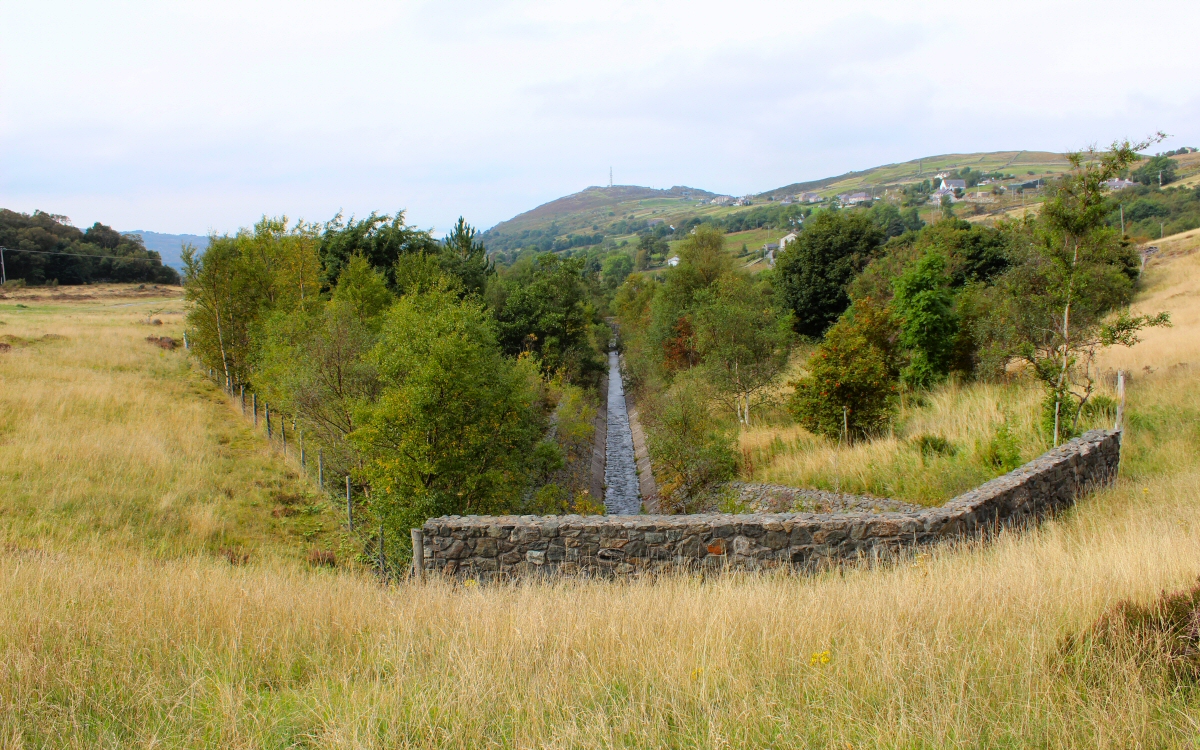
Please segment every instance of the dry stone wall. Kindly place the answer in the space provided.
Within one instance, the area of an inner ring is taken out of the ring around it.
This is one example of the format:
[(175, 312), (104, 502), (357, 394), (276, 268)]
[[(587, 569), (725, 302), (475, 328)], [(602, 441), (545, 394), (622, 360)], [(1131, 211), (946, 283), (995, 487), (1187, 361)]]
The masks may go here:
[(724, 514), (617, 516), (449, 516), (429, 520), (423, 528), (425, 570), (462, 578), (496, 579), (532, 575), (627, 575), (670, 568), (725, 567), (756, 569), (783, 566), (814, 567), (827, 563), (891, 555), (905, 548), (988, 534), (1002, 526), (1029, 523), (1072, 504), (1079, 495), (1115, 480), (1120, 456), (1121, 432), (1095, 430), (936, 508), (906, 512), (792, 513), (729, 515)]

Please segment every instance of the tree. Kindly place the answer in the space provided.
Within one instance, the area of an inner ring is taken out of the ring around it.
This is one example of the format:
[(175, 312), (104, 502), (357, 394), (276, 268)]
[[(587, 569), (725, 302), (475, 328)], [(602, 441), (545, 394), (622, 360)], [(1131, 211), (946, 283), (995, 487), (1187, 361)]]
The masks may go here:
[(749, 426), (751, 401), (772, 385), (787, 362), (791, 333), (789, 316), (781, 315), (764, 291), (755, 288), (745, 275), (727, 274), (696, 296), (697, 309), (695, 313), (697, 346), (705, 372), (717, 389), (733, 402), (739, 423)]
[(524, 275), (514, 274), (500, 280), (500, 288), (489, 295), (495, 309), (500, 344), (507, 355), (514, 356), (527, 352), (534, 355), (545, 374), (561, 373), (569, 381), (594, 381), (605, 368), (590, 340), (591, 326), (598, 316), (591, 305), (582, 272), (585, 260), (581, 257), (563, 259), (551, 254), (540, 255), (527, 269)]
[(103, 281), (178, 284), (181, 278), (175, 270), (163, 264), (158, 253), (146, 249), (140, 236), (133, 234), (123, 235), (98, 222), (84, 232), (70, 225), (68, 217), (36, 211), (29, 215), (0, 208), (0, 247), (4, 248), (5, 274), (10, 281), (19, 279), (30, 285), (49, 283), (82, 284)]
[(886, 237), (864, 212), (822, 211), (808, 220), (796, 241), (789, 244), (777, 259), (775, 275), (776, 290), (785, 305), (792, 310), (794, 330), (801, 335), (817, 337), (824, 333), (851, 304), (846, 285), (869, 262)]
[(720, 278), (732, 271), (733, 259), (724, 248), (724, 235), (718, 228), (708, 225), (701, 225), (679, 245), (680, 264), (666, 271), (663, 283), (651, 305), (651, 325), (650, 338), (658, 348), (668, 371), (691, 367), (699, 363), (699, 358), (693, 316), (697, 294), (707, 289)]
[(954, 308), (954, 296), (950, 288), (950, 277), (946, 274), (946, 257), (935, 251), (929, 251), (908, 267), (893, 283), (894, 293), (892, 306), (900, 325), (899, 345), (907, 352), (908, 362), (901, 372), (901, 380), (912, 388), (927, 388), (943, 379), (949, 372), (953, 357), (958, 324)]
[(1173, 159), (1164, 155), (1148, 158), (1145, 163), (1132, 172), (1131, 176), (1133, 180), (1148, 186), (1163, 186), (1175, 180), (1176, 174), (1176, 165)]
[(616, 252), (607, 256), (603, 262), (601, 271), (605, 287), (616, 290), (633, 271), (633, 261), (626, 253)]
[(659, 483), (660, 505), (665, 512), (687, 512), (696, 510), (693, 503), (702, 498), (714, 485), (730, 480), (737, 470), (736, 435), (711, 412), (712, 396), (703, 382), (693, 377), (679, 377), (665, 392), (656, 396), (646, 414), (647, 436)]
[(1019, 262), (1005, 274), (998, 286), (991, 319), (993, 333), (1006, 342), (1010, 357), (1024, 360), (1048, 389), (1047, 404), (1054, 405), (1054, 443), (1077, 430), (1079, 417), (1095, 390), (1094, 359), (1099, 348), (1137, 343), (1137, 332), (1144, 327), (1170, 324), (1168, 315), (1140, 316), (1121, 314), (1106, 323), (1107, 315), (1130, 301), (1139, 269), (1135, 250), (1105, 221), (1112, 208), (1103, 184), (1126, 169), (1154, 139), (1141, 143), (1116, 142), (1105, 152), (1089, 151), (1070, 154), (1071, 170), (1054, 186), (1038, 217), (1013, 227), (1013, 251)]
[(254, 337), (263, 321), (272, 314), (311, 311), (320, 303), (320, 278), (314, 227), (301, 223), (288, 230), (286, 217), (274, 218), (263, 217), (252, 230), (241, 230), (234, 236), (212, 237), (208, 248), (200, 255), (190, 246), (182, 251), (185, 270), (185, 298), (193, 304), (186, 317), (193, 349), (204, 364), (222, 373), (227, 386), (252, 383), (252, 368), (255, 351)]
[(795, 390), (789, 404), (789, 410), (801, 425), (812, 432), (834, 439), (856, 440), (879, 432), (886, 428), (895, 413), (897, 394), (895, 366), (889, 333), (894, 328), (885, 311), (867, 299), (857, 304), (831, 328), (806, 365), (807, 373), (794, 383)]
[(489, 277), (495, 273), (494, 264), (488, 259), (484, 245), (477, 238), (477, 231), (460, 217), (454, 228), (444, 240), (439, 256), (440, 266), (444, 273), (458, 280), (465, 294), (482, 295)]
[(403, 530), (444, 514), (502, 513), (515, 507), (529, 481), (532, 456), (546, 426), (538, 402), (536, 373), (526, 363), (514, 362), (502, 356), (493, 321), (482, 304), (469, 298), (461, 301), (453, 289), (445, 288), (426, 293), (403, 296), (386, 314), (379, 340), (369, 358), (379, 374), (383, 389), (377, 400), (360, 408), (360, 424), (351, 437), (366, 458), (363, 474), (371, 489), (373, 509), (393, 528)]
[(666, 240), (649, 232), (640, 235), (638, 241), (638, 248), (636, 254), (636, 258), (638, 266), (638, 270), (645, 270), (653, 259), (653, 255), (664, 255), (668, 252), (669, 246)]
[(366, 219), (345, 221), (340, 212), (324, 226), (320, 238), (319, 255), (323, 271), (323, 282), (328, 289), (334, 287), (343, 268), (353, 256), (362, 257), (377, 271), (384, 275), (390, 287), (395, 284), (395, 266), (401, 257), (409, 255), (428, 255), (436, 257), (439, 253), (440, 246), (428, 232), (406, 224), (404, 211), (398, 211), (393, 217), (372, 212)]

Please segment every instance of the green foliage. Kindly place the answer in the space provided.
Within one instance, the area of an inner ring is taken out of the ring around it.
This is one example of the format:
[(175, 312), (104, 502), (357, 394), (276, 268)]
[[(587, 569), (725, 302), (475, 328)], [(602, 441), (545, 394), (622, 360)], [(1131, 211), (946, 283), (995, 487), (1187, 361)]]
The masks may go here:
[(1121, 206), (1123, 206), (1125, 232), (1128, 236), (1158, 238), (1160, 234), (1169, 235), (1200, 227), (1200, 190), (1174, 187), (1158, 190), (1156, 180), (1152, 187), (1138, 186), (1127, 188), (1113, 195), (1111, 209), (1107, 217), (1108, 227), (1121, 228)]
[(422, 523), (427, 518), (444, 514), (501, 513), (515, 506), (535, 469), (535, 448), (544, 430), (544, 420), (538, 407), (537, 377), (529, 366), (506, 359), (502, 354), (490, 316), (480, 303), (459, 299), (452, 289), (402, 297), (386, 314), (379, 340), (370, 356), (384, 388), (378, 399), (359, 408), (359, 423), (350, 438), (366, 458), (362, 474), (370, 483), (373, 509), (393, 528), (403, 530)]
[(602, 269), (602, 276), (605, 287), (611, 290), (617, 289), (634, 270), (634, 262), (627, 253), (617, 252), (607, 256), (603, 262)]
[(789, 316), (780, 314), (770, 298), (770, 287), (766, 285), (756, 287), (746, 275), (726, 274), (710, 286), (696, 293), (694, 314), (697, 348), (705, 374), (723, 395), (733, 403), (741, 423), (749, 425), (751, 400), (772, 385), (787, 362), (791, 333)]
[(908, 232), (917, 232), (926, 225), (919, 217), (917, 209), (913, 207), (902, 210), (890, 202), (876, 202), (867, 212), (871, 219), (888, 238), (900, 236)]
[(1017, 468), (1022, 464), (1020, 446), (1017, 436), (1012, 433), (1007, 422), (1003, 422), (996, 430), (994, 434), (987, 443), (977, 446), (977, 451), (982, 461), (987, 465), (1006, 473)]
[(382, 215), (372, 212), (366, 219), (345, 221), (340, 213), (324, 225), (320, 238), (319, 254), (322, 267), (322, 280), (327, 289), (335, 286), (342, 271), (352, 257), (363, 257), (371, 267), (384, 276), (390, 286), (395, 284), (395, 267), (402, 257), (412, 255), (437, 255), (441, 247), (427, 232), (405, 224), (403, 210), (393, 216)]
[(950, 279), (945, 273), (946, 261), (944, 256), (936, 252), (927, 252), (894, 280), (893, 310), (900, 323), (899, 344), (906, 350), (908, 361), (901, 373), (901, 380), (910, 387), (927, 388), (944, 379), (950, 369), (958, 323), (954, 309), (954, 297), (949, 287)]
[(789, 410), (800, 424), (810, 431), (834, 439), (844, 437), (854, 441), (878, 433), (887, 428), (895, 413), (897, 405), (897, 386), (894, 363), (881, 330), (887, 327), (886, 314), (867, 305), (853, 309), (827, 332), (824, 340), (809, 358), (806, 375), (794, 383), (795, 390), (789, 402)]
[(729, 480), (735, 475), (738, 465), (735, 433), (714, 414), (711, 407), (712, 395), (703, 381), (694, 377), (680, 377), (664, 392), (655, 397), (646, 412), (646, 425), (649, 447), (659, 481), (660, 502), (664, 512), (690, 512), (715, 485)]
[(1072, 397), (1070, 392), (1065, 389), (1057, 390), (1051, 387), (1047, 391), (1041, 403), (1039, 425), (1047, 439), (1061, 443), (1078, 436), (1082, 431), (1078, 429), (1076, 417), (1080, 411), (1078, 399)]
[(910, 443), (913, 447), (924, 459), (940, 456), (954, 456), (957, 452), (957, 447), (947, 439), (939, 435), (919, 434), (910, 439)]
[(37, 211), (30, 215), (0, 208), (0, 247), (4, 247), (5, 273), (10, 282), (19, 280), (31, 285), (41, 285), (53, 282), (71, 285), (105, 281), (178, 284), (181, 278), (175, 270), (163, 264), (158, 253), (146, 249), (141, 238), (136, 235), (124, 235), (98, 222), (83, 232), (70, 225), (68, 218)]
[(332, 297), (335, 302), (346, 304), (359, 321), (365, 324), (369, 321), (378, 321), (383, 311), (394, 301), (394, 297), (388, 289), (385, 278), (370, 266), (365, 259), (359, 256), (355, 256), (350, 259), (340, 276)]
[(1174, 160), (1164, 155), (1159, 155), (1148, 159), (1131, 173), (1131, 179), (1144, 185), (1164, 186), (1176, 179), (1176, 166)]
[(987, 317), (980, 321), (990, 344), (1007, 353), (1010, 359), (1023, 359), (1047, 389), (1042, 422), (1053, 436), (1054, 414), (1058, 410), (1058, 439), (1078, 433), (1081, 408), (1094, 393), (1097, 376), (1094, 369), (1096, 353), (1107, 346), (1136, 344), (1138, 331), (1144, 327), (1170, 324), (1166, 314), (1132, 317), (1123, 312), (1106, 324), (1111, 311), (1127, 305), (1132, 296), (1139, 265), (1135, 249), (1106, 223), (1113, 207), (1104, 185), (1138, 158), (1136, 152), (1149, 144), (1114, 143), (1108, 151), (1070, 155), (1072, 168), (1053, 188), (1038, 217), (1012, 226), (1010, 256), (1014, 262), (992, 291)]
[(802, 335), (816, 337), (824, 333), (850, 304), (847, 286), (854, 276), (865, 267), (884, 241), (885, 235), (864, 212), (822, 211), (810, 218), (796, 241), (780, 254), (776, 264), (775, 282), (780, 301), (794, 313), (793, 322), (795, 331)]
[(480, 295), (484, 292), (488, 278), (495, 273), (494, 264), (488, 259), (485, 247), (479, 240), (477, 231), (460, 216), (454, 228), (447, 236), (442, 244), (438, 257), (441, 270), (448, 276), (458, 281), (464, 293)]
[(544, 375), (559, 373), (569, 381), (594, 383), (605, 367), (591, 341), (591, 324), (599, 320), (583, 276), (584, 258), (563, 259), (547, 253), (523, 268), (515, 267), (489, 290), (489, 299), (495, 311), (500, 345), (506, 354), (514, 356), (527, 352), (534, 355)]
[(274, 313), (286, 314), (296, 310), (308, 310), (318, 303), (320, 273), (315, 233), (312, 227), (300, 223), (288, 230), (285, 218), (262, 218), (250, 232), (244, 230), (233, 236), (213, 237), (204, 253), (198, 256), (192, 247), (184, 247), (185, 297), (191, 304), (186, 321), (193, 350), (205, 365), (223, 374), (226, 382), (231, 385), (250, 383), (255, 350), (255, 336), (264, 320)]

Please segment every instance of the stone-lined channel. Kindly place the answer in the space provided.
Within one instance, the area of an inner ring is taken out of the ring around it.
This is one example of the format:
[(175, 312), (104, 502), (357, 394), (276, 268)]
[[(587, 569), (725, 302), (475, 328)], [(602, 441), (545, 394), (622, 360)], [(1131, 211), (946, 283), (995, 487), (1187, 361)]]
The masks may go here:
[(640, 512), (641, 506), (635, 450), (629, 421), (617, 351), (609, 351), (609, 374), (608, 385), (605, 478), (606, 489), (604, 500), (607, 515), (634, 515)]

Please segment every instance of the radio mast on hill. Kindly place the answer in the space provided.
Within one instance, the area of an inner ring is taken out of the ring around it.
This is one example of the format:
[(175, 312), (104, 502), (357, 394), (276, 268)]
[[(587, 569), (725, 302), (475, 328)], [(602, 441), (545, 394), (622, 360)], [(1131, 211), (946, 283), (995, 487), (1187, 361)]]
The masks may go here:
[(613, 177), (612, 168), (610, 165), (610, 174), (609, 187), (612, 188), (613, 186)]

